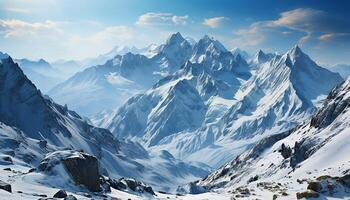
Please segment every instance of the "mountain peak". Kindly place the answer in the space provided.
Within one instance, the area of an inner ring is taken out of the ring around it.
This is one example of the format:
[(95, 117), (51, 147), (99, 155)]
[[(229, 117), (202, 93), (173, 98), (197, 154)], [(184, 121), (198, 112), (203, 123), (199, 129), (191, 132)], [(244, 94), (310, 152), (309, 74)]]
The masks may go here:
[(6, 53), (4, 53), (0, 51), (0, 62), (2, 58), (3, 59), (8, 57), (10, 56)]
[(178, 32), (176, 33), (175, 33), (171, 35), (170, 36), (167, 40), (167, 42), (165, 43), (169, 44), (176, 43), (181, 43), (185, 40), (181, 34), (182, 33)]
[(269, 60), (269, 56), (264, 52), (260, 49), (255, 55), (253, 61), (255, 64), (258, 64), (266, 62)]
[(197, 49), (201, 49), (201, 51), (206, 50), (214, 51), (219, 52), (227, 52), (226, 48), (217, 40), (214, 39), (214, 38), (207, 35), (206, 35), (201, 39), (199, 40), (196, 46)]
[(305, 54), (298, 45), (295, 45), (292, 49), (288, 51), (288, 53), (291, 57), (292, 58), (301, 57), (299, 56), (305, 55)]
[(213, 40), (214, 38), (207, 35), (204, 35), (202, 39), (205, 40)]

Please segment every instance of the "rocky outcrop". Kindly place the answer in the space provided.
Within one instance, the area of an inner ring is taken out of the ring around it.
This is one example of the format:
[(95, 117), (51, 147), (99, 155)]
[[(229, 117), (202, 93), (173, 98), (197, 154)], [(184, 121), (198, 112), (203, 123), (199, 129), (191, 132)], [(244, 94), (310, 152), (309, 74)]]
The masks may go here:
[(346, 93), (350, 91), (350, 79), (349, 79), (344, 82), (344, 83), (333, 89), (331, 93), (328, 96), (325, 103), (323, 108), (311, 119), (311, 126), (318, 128), (323, 128), (327, 126), (333, 122), (337, 117), (339, 115), (347, 108), (350, 106), (350, 96)]
[(8, 192), (12, 193), (12, 190), (11, 185), (0, 180), (0, 189), (4, 190)]
[(100, 185), (98, 161), (96, 157), (93, 156), (86, 153), (73, 151), (57, 151), (47, 155), (41, 162), (38, 168), (39, 171), (43, 171), (47, 173), (52, 175), (56, 173), (55, 168), (58, 165), (63, 164), (63, 165), (67, 172), (72, 178), (74, 182), (78, 185), (82, 185), (91, 191), (96, 192), (101, 191)]
[(300, 192), (296, 193), (296, 195), (297, 199), (310, 198), (318, 198), (319, 196), (320, 195), (316, 192), (311, 190), (308, 190), (304, 192)]
[[(128, 178), (122, 178), (118, 180), (114, 179), (106, 178), (104, 178), (104, 182), (109, 184), (110, 186), (111, 187), (115, 189), (124, 191), (129, 189), (130, 190), (139, 193), (148, 193), (152, 195), (156, 195), (153, 190), (151, 186), (149, 186), (141, 182), (134, 179)], [(103, 184), (104, 186), (104, 183)]]
[(287, 146), (283, 143), (281, 146), (280, 152), (284, 159), (289, 158), (291, 156), (292, 150), (289, 146)]
[(67, 193), (63, 190), (60, 190), (56, 193), (55, 193), (53, 197), (56, 198), (63, 198), (67, 197)]
[(290, 166), (294, 168), (295, 167), (300, 163), (312, 155), (316, 149), (316, 144), (309, 140), (303, 140), (299, 142), (295, 142), (294, 148), (293, 148), (294, 150), (291, 156), (290, 161)]
[(82, 157), (72, 157), (66, 158), (63, 162), (67, 170), (72, 177), (75, 182), (75, 183), (84, 185), (85, 186), (91, 191), (100, 191), (99, 176), (98, 162), (96, 158), (96, 157), (86, 154), (81, 153)]

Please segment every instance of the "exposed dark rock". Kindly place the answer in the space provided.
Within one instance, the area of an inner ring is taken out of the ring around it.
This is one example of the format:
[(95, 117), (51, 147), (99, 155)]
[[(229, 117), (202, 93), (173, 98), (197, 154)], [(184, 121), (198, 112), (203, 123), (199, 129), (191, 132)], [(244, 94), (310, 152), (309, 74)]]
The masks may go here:
[(100, 177), (100, 181), (101, 187), (103, 192), (106, 193), (111, 192), (111, 189), (110, 182), (106, 180), (103, 176)]
[(7, 171), (11, 171), (11, 168), (4, 168), (3, 170)]
[(259, 178), (259, 176), (257, 175), (253, 177), (251, 177), (248, 179), (248, 183), (254, 182), (258, 180)]
[(296, 195), (297, 199), (308, 198), (318, 198), (319, 196), (320, 195), (316, 192), (311, 190), (308, 190), (304, 192), (300, 192), (296, 193)]
[(40, 140), (38, 143), (40, 148), (46, 148), (47, 146), (47, 141), (45, 140)]
[[(348, 107), (350, 106), (350, 100), (349, 96), (344, 95), (350, 91), (350, 84), (340, 84), (340, 85), (333, 89), (330, 94), (329, 94), (323, 107), (311, 120), (311, 126), (318, 128), (322, 128), (327, 126), (333, 122), (338, 116), (341, 113)], [(347, 92), (342, 92), (345, 91)]]
[(290, 162), (290, 166), (292, 167), (296, 167), (296, 165), (308, 158), (315, 150), (314, 147), (316, 146), (310, 141), (303, 140), (299, 142), (295, 142), (294, 149), (294, 151), (291, 156)]
[(8, 192), (12, 193), (12, 190), (11, 185), (0, 180), (0, 189), (4, 190)]
[(338, 178), (338, 182), (339, 182), (343, 185), (349, 188), (350, 188), (350, 175), (346, 175)]
[(111, 187), (118, 190), (125, 190), (128, 188), (133, 191), (141, 193), (145, 193), (144, 192), (154, 195), (155, 195), (154, 191), (153, 191), (152, 187), (148, 186), (141, 182), (133, 179), (122, 178), (118, 180), (112, 179), (107, 179), (105, 180), (110, 186)]
[(5, 156), (1, 159), (4, 161), (9, 164), (13, 164), (12, 158), (8, 156)]
[(291, 148), (287, 146), (283, 143), (281, 146), (280, 152), (284, 159), (289, 158), (291, 156), (292, 150)]
[(272, 199), (275, 200), (277, 199), (278, 195), (274, 194)]
[(65, 150), (61, 151), (56, 151), (48, 154), (40, 163), (37, 169), (38, 171), (42, 171), (50, 175), (57, 175), (56, 166), (62, 164), (75, 183), (75, 184), (84, 186), (92, 192), (96, 192), (101, 191), (100, 185), (98, 163), (96, 157), (85, 153), (71, 150)]
[(310, 182), (307, 187), (307, 189), (317, 192), (320, 192), (322, 190), (322, 186), (320, 182), (316, 181), (312, 181), (314, 182)]
[(67, 197), (67, 193), (63, 190), (59, 190), (56, 194), (55, 193), (53, 197), (56, 198), (63, 198)]
[(28, 173), (35, 172), (37, 170), (34, 168), (32, 168), (28, 170)]
[(69, 157), (63, 160), (63, 162), (67, 170), (72, 177), (76, 184), (81, 184), (85, 186), (89, 189), (89, 190), (94, 192), (101, 191), (99, 179), (98, 161), (97, 161), (96, 157), (89, 155), (85, 153), (81, 153), (82, 157)]

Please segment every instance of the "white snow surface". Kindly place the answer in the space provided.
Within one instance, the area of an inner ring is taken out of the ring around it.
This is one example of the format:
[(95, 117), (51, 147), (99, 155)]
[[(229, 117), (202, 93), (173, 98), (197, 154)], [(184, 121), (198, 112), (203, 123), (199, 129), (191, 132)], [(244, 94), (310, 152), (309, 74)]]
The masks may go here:
[(0, 94), (0, 155), (11, 158), (16, 165), (22, 165), (28, 167), (36, 167), (46, 154), (58, 150), (72, 149), (77, 151), (81, 150), (98, 158), (100, 166), (100, 173), (104, 175), (108, 175), (113, 178), (126, 177), (131, 177), (152, 185), (156, 189), (160, 189), (168, 191), (182, 184), (205, 176), (209, 172), (210, 168), (202, 164), (198, 168), (196, 163), (185, 163), (180, 160), (175, 158), (169, 153), (165, 151), (153, 152), (148, 152), (139, 144), (129, 141), (120, 141), (114, 138), (108, 130), (94, 127), (90, 125), (76, 113), (63, 106), (57, 104), (47, 97), (42, 95), (24, 74), (18, 66), (11, 58), (1, 60), (0, 67), (0, 77), (1, 81)]

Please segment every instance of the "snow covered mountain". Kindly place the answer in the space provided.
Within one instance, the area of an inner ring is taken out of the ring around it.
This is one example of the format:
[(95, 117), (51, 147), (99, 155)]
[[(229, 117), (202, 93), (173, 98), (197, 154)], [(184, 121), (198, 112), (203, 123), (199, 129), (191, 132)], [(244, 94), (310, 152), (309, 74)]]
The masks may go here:
[(114, 133), (117, 138), (126, 138), (141, 137), (143, 142), (148, 146), (154, 146), (160, 143), (162, 139), (185, 130), (195, 130), (203, 125), (208, 109), (206, 102), (211, 96), (218, 96), (224, 98), (233, 98), (233, 92), (238, 89), (243, 79), (249, 77), (249, 72), (242, 69), (248, 65), (239, 55), (235, 57), (229, 52), (217, 41), (206, 36), (194, 46), (194, 53), (190, 61), (186, 62), (180, 71), (161, 80), (143, 95), (138, 95), (130, 99), (117, 113), (111, 123), (107, 127)]
[(197, 191), (201, 189), (231, 191), (232, 194), (242, 195), (242, 198), (250, 199), (253, 197), (266, 199), (276, 195), (280, 199), (292, 199), (306, 197), (318, 197), (325, 199), (330, 197), (337, 198), (342, 198), (349, 195), (349, 172), (350, 166), (348, 152), (350, 148), (348, 141), (350, 129), (350, 78), (332, 90), (325, 101), (323, 106), (311, 119), (305, 121), (305, 123), (289, 131), (270, 136), (262, 140), (255, 146), (251, 150), (240, 155), (230, 162), (226, 164), (206, 178), (196, 183), (198, 186), (192, 185), (192, 191)]
[[(105, 127), (111, 130), (115, 137), (132, 139), (140, 142), (151, 149), (160, 149), (169, 151), (176, 157), (190, 161), (202, 161), (213, 167), (219, 166), (229, 159), (241, 152), (262, 138), (292, 128), (301, 123), (314, 112), (320, 99), (330, 91), (333, 86), (343, 80), (339, 75), (320, 67), (314, 62), (296, 46), (282, 56), (276, 55), (271, 59), (262, 60), (262, 52), (258, 54), (260, 58), (256, 72), (253, 76), (249, 73), (250, 67), (240, 55), (235, 56), (224, 48), (219, 42), (205, 35), (195, 46), (191, 58), (180, 71), (159, 81), (154, 87), (143, 94), (135, 96), (128, 100), (126, 104), (119, 109), (113, 119), (108, 121)], [(323, 77), (327, 77), (326, 82)], [(202, 155), (207, 155), (204, 159)]]
[(34, 82), (41, 91), (45, 93), (47, 92), (60, 82), (64, 80), (64, 76), (62, 74), (59, 70), (52, 67), (51, 64), (46, 61), (42, 59), (36, 60), (38, 61), (33, 61), (26, 59), (15, 59), (15, 63), (16, 61), (27, 76)]
[(0, 161), (15, 166), (20, 165), (28, 167), (37, 167), (40, 161), (44, 158), (45, 154), (56, 151), (69, 150), (82, 151), (97, 157), (100, 167), (100, 174), (116, 178), (121, 177), (132, 177), (155, 186), (156, 189), (168, 190), (175, 187), (179, 184), (204, 176), (208, 173), (209, 168), (204, 165), (200, 168), (177, 159), (173, 157), (170, 153), (163, 151), (149, 153), (139, 144), (128, 141), (122, 141), (115, 139), (108, 130), (94, 127), (90, 125), (86, 120), (73, 111), (71, 111), (65, 106), (58, 105), (48, 97), (43, 95), (25, 75), (19, 67), (11, 58), (1, 59), (0, 69), (0, 157), (5, 159)]
[(153, 51), (157, 54), (150, 58), (140, 54), (127, 53), (123, 55), (117, 55), (112, 59), (108, 60), (105, 64), (88, 68), (81, 72), (79, 72), (67, 80), (53, 88), (48, 94), (56, 101), (62, 104), (66, 104), (70, 107), (86, 116), (91, 116), (107, 109), (115, 109), (122, 105), (126, 100), (132, 96), (149, 88), (161, 78), (177, 70), (184, 64), (191, 54), (191, 45), (182, 37), (180, 33), (176, 33), (169, 37), (165, 44), (161, 45)]

